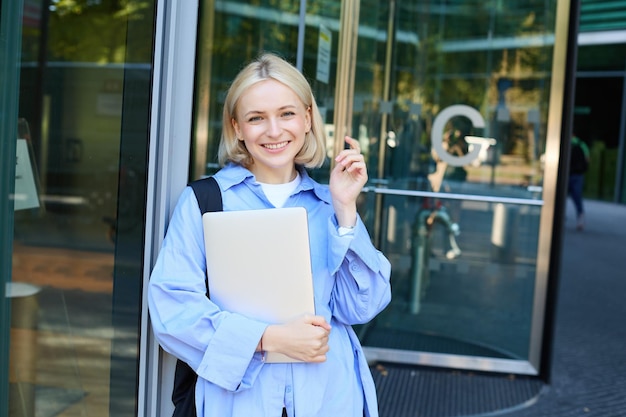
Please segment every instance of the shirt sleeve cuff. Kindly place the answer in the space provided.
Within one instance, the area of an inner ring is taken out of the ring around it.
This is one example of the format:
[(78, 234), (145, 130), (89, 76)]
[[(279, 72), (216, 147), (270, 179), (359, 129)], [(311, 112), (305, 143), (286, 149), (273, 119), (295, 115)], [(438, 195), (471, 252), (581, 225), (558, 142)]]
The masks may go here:
[(354, 234), (354, 226), (352, 227), (341, 227), (341, 226), (337, 228), (339, 236), (348, 236), (346, 235), (353, 236)]

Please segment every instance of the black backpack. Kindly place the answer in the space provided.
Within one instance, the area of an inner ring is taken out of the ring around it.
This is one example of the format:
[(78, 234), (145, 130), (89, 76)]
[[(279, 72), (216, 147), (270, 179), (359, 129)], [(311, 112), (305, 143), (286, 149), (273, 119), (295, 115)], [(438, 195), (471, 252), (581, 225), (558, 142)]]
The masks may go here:
[(577, 174), (581, 174), (587, 171), (589, 163), (584, 151), (580, 144), (577, 143), (572, 145), (570, 152), (570, 173)]
[[(197, 375), (193, 369), (186, 363), (179, 359), (176, 364), (172, 399), (175, 409), (172, 417), (196, 417), (195, 396), (195, 388), (197, 380)], [(201, 214), (207, 212), (222, 211), (222, 201), (220, 189), (216, 181), (213, 177), (206, 178), (194, 181), (189, 184), (192, 188), (196, 196)], [(208, 296), (208, 277), (205, 276), (205, 282)]]

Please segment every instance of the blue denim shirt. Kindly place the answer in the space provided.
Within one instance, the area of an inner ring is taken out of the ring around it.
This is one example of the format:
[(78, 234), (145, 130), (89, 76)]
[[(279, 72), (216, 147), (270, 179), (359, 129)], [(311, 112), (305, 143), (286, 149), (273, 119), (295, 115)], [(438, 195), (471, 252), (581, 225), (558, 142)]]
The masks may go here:
[[(175, 208), (149, 283), (148, 300), (152, 326), (157, 339), (165, 350), (188, 363), (199, 375), (196, 391), (196, 404), (198, 417), (253, 416), (280, 416), (282, 408), (286, 406), (289, 416), (338, 416), (347, 417), (378, 416), (375, 386), (360, 344), (350, 325), (368, 322), (387, 306), (391, 298), (389, 260), (373, 246), (364, 224), (359, 218), (353, 234), (340, 237), (328, 187), (315, 183), (302, 168), (302, 181), (284, 205), (307, 208), (310, 235), (316, 314), (323, 315), (332, 326), (327, 359), (324, 363), (263, 363), (261, 353), (254, 351), (268, 323), (221, 310), (205, 296), (205, 254), (201, 216), (195, 196), (190, 187), (184, 189)], [(272, 207), (250, 170), (231, 163), (214, 175), (222, 192), (224, 210), (259, 209)]]

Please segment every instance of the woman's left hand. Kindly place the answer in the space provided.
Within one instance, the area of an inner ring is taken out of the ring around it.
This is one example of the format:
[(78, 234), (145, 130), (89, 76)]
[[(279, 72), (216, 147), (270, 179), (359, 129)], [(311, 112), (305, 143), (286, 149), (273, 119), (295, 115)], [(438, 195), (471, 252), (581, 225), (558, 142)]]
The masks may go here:
[(364, 157), (361, 153), (358, 141), (346, 135), (345, 141), (351, 148), (342, 150), (335, 158), (335, 166), (331, 173), (329, 186), (339, 226), (350, 227), (356, 225), (356, 200), (360, 193), (368, 178), (367, 169), (365, 162)]

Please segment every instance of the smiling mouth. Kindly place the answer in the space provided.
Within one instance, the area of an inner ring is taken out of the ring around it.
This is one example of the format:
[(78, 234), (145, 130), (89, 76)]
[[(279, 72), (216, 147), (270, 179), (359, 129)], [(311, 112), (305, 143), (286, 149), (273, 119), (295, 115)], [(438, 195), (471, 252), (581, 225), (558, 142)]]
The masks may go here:
[(288, 145), (289, 142), (287, 141), (284, 142), (267, 144), (263, 144), (262, 146), (268, 149), (274, 150), (283, 148)]

